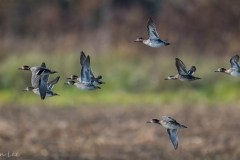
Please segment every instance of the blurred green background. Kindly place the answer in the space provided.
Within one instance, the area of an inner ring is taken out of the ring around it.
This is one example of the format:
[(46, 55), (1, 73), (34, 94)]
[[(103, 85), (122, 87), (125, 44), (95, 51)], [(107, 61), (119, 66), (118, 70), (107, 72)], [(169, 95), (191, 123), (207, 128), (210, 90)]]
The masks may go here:
[[(240, 15), (240, 2), (232, 0), (228, 1), (210, 0), (193, 1), (187, 0), (171, 1), (159, 0), (137, 0), (129, 1), (107, 0), (103, 1), (69, 0), (37, 1), (23, 0), (19, 1), (7, 0), (0, 2), (0, 68), (0, 101), (1, 105), (8, 104), (58, 106), (63, 107), (67, 106), (96, 105), (149, 105), (173, 104), (193, 106), (197, 104), (216, 105), (239, 102), (238, 94), (239, 78), (227, 76), (219, 73), (213, 73), (218, 67), (230, 68), (229, 58), (240, 52), (240, 23), (238, 19)], [(58, 75), (62, 76), (59, 82), (53, 90), (61, 96), (42, 101), (35, 95), (29, 92), (21, 92), (24, 88), (30, 85), (31, 72), (19, 71), (17, 68), (23, 65), (35, 66), (40, 64), (44, 61), (50, 69), (57, 70), (58, 74), (51, 76), (51, 80)], [(106, 84), (101, 86), (101, 90), (88, 92), (79, 90), (71, 86), (63, 85), (67, 76), (80, 73), (79, 56), (81, 50), (91, 57), (91, 65), (96, 76), (101, 74)], [(153, 19), (157, 26), (158, 33), (162, 39), (167, 39), (172, 44), (166, 47), (152, 48), (140, 43), (132, 42), (138, 37), (147, 37), (146, 24), (149, 17)], [(194, 64), (197, 68), (195, 75), (203, 79), (189, 83), (185, 83), (177, 81), (163, 81), (167, 76), (176, 74), (175, 57), (180, 58), (189, 69)]]

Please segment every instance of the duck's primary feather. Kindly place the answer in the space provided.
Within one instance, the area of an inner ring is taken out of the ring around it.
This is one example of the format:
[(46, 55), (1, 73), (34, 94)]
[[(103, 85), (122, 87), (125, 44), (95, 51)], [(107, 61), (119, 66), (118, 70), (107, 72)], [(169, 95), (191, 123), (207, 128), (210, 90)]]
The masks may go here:
[(175, 149), (179, 148), (178, 147), (178, 137), (177, 133), (178, 129), (167, 129), (168, 134), (171, 141)]
[(239, 61), (239, 57), (240, 56), (237, 55), (233, 56), (230, 60), (232, 70), (233, 69), (237, 71), (240, 71), (240, 67), (238, 61)]
[(150, 41), (151, 40), (159, 40), (160, 38), (157, 32), (156, 27), (156, 26), (151, 18), (148, 20), (147, 27), (147, 29)]
[(187, 70), (186, 69), (185, 65), (180, 59), (176, 58), (176, 66), (179, 74), (182, 75), (189, 75)]

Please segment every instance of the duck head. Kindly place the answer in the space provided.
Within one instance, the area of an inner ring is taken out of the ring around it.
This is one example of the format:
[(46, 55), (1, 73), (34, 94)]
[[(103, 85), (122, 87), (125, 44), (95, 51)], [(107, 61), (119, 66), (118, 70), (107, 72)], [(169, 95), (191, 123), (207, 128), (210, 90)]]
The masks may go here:
[(72, 75), (68, 78), (65, 79), (77, 80), (78, 76), (76, 75)]
[(227, 70), (224, 68), (220, 68), (215, 71), (216, 72), (225, 72)]
[(69, 82), (65, 82), (64, 84), (69, 85), (74, 85), (75, 81), (67, 81)]
[(35, 88), (33, 87), (27, 87), (27, 88), (22, 91), (31, 91)]
[(29, 66), (21, 66), (23, 67), (17, 69), (21, 70), (30, 70), (31, 67)]
[(135, 40), (133, 41), (136, 42), (143, 42), (144, 39), (141, 37), (140, 37)]
[(178, 79), (174, 77), (176, 76), (170, 76), (164, 79), (165, 80), (173, 80)]
[(152, 123), (161, 124), (159, 120), (157, 119), (152, 119), (146, 122), (147, 123)]

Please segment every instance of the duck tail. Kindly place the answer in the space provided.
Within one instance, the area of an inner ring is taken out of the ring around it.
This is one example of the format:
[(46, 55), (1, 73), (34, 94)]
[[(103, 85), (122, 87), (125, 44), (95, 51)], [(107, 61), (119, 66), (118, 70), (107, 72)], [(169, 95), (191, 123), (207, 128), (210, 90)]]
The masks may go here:
[(188, 128), (186, 126), (182, 125), (180, 125), (182, 129), (183, 128)]

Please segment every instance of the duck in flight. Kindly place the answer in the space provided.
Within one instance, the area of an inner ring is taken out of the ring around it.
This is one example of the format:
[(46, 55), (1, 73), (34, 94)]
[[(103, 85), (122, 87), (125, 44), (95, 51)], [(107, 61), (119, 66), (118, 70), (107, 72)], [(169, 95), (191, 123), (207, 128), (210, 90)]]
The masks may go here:
[(220, 68), (215, 71), (216, 72), (220, 72), (225, 73), (232, 76), (240, 76), (240, 67), (238, 61), (239, 61), (239, 57), (240, 56), (237, 55), (233, 56), (230, 60), (231, 68), (227, 70), (228, 69), (222, 68)]
[(187, 127), (179, 123), (174, 119), (170, 117), (164, 116), (163, 115), (162, 120), (154, 119), (149, 120), (151, 121), (147, 121), (147, 123), (155, 123), (161, 125), (166, 128), (167, 128), (167, 130), (168, 134), (173, 146), (175, 149), (175, 151), (178, 147), (178, 134), (177, 136), (178, 129), (183, 128), (187, 128)]
[(141, 37), (137, 38), (134, 42), (142, 42), (147, 45), (151, 47), (159, 47), (168, 45), (171, 43), (168, 43), (165, 39), (165, 41), (160, 39), (160, 38), (157, 32), (156, 27), (156, 26), (151, 18), (150, 18), (147, 23), (147, 29), (149, 38), (147, 39), (145, 39)]
[(178, 74), (174, 76), (170, 76), (165, 79), (166, 80), (173, 80), (180, 79), (178, 80), (188, 82), (193, 81), (198, 79), (202, 79), (201, 78), (193, 76), (194, 72), (195, 74), (196, 68), (195, 66), (192, 66), (190, 70), (187, 71), (186, 68), (185, 64), (180, 60), (181, 59), (176, 58), (176, 62), (175, 62), (178, 72)]
[(33, 88), (39, 88), (40, 95), (41, 99), (45, 99), (46, 93), (47, 95), (48, 85), (49, 75), (51, 74), (58, 73), (55, 71), (51, 70), (47, 68), (46, 69), (46, 65), (44, 62), (40, 65), (42, 66), (36, 66), (32, 67), (28, 66), (23, 66), (18, 70), (28, 70), (32, 72), (31, 83)]
[[(95, 85), (104, 84), (106, 83), (104, 82), (101, 81), (102, 77), (100, 74), (98, 77), (95, 77), (91, 68), (90, 66), (89, 70), (90, 68), (90, 74), (91, 84)], [(84, 53), (85, 52), (81, 52), (80, 57), (80, 63), (82, 67), (84, 63), (84, 61), (85, 61), (87, 57)], [(80, 82), (81, 81), (81, 77), (80, 77), (76, 75), (72, 75), (68, 78), (66, 78), (72, 80), (76, 80)]]
[(72, 85), (73, 85), (80, 89), (85, 90), (92, 90), (101, 89), (101, 88), (91, 83), (90, 72), (91, 72), (90, 69), (90, 58), (88, 55), (82, 65), (81, 72), (81, 76), (79, 82), (76, 82), (71, 80), (63, 84)]
[[(59, 81), (60, 77), (61, 76), (57, 76), (55, 79), (48, 83), (48, 89), (47, 87), (46, 97), (59, 96), (57, 93), (52, 92), (52, 90), (55, 84)], [(40, 93), (39, 88), (29, 87), (28, 87), (22, 91), (31, 91), (40, 96)]]

